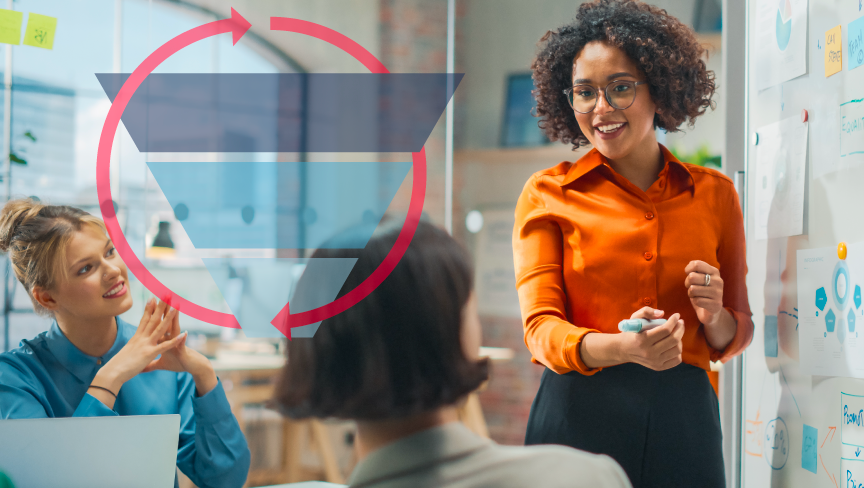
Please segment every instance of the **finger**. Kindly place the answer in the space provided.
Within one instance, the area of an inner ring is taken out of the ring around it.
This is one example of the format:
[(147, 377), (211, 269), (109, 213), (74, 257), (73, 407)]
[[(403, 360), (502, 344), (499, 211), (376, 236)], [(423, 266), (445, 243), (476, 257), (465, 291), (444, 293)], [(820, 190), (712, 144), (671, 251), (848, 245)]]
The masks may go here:
[(676, 357), (666, 361), (662, 364), (661, 369), (657, 370), (660, 371), (667, 370), (679, 365), (682, 361), (680, 358)]
[(719, 270), (705, 262), (700, 260), (694, 260), (689, 263), (685, 268), (685, 273), (697, 272), (704, 274), (711, 274), (713, 280), (713, 275), (719, 274)]
[(695, 307), (704, 309), (712, 313), (716, 313), (722, 308), (722, 304), (719, 300), (708, 298), (700, 297), (695, 298), (691, 298), (691, 304)]
[(649, 320), (653, 320), (658, 318), (662, 318), (664, 312), (661, 310), (646, 306), (638, 310), (631, 315), (631, 319), (638, 319), (640, 318)]
[(136, 334), (140, 331), (146, 330), (146, 326), (154, 310), (155, 306), (155, 299), (152, 298), (146, 303), (145, 307), (144, 312), (140, 321), (138, 329), (136, 330)]
[(158, 339), (162, 337), (166, 332), (173, 322), (174, 315), (176, 315), (177, 311), (176, 309), (170, 308), (163, 319), (156, 328), (152, 331), (151, 337)]
[(666, 323), (653, 329), (646, 331), (646, 339), (652, 344), (654, 344), (672, 333), (675, 325), (679, 321), (680, 313), (675, 313), (668, 319)]
[(160, 323), (166, 307), (168, 307), (166, 303), (162, 301), (158, 301), (144, 331), (147, 336), (151, 336), (153, 331)]
[(688, 289), (688, 295), (691, 299), (696, 298), (706, 298), (718, 300), (722, 297), (722, 290), (712, 286), (708, 287), (696, 285), (697, 286), (690, 286)]
[(185, 344), (185, 340), (188, 335), (188, 332), (184, 332), (177, 337), (169, 341), (166, 341), (159, 345), (157, 349), (158, 353), (161, 354), (166, 352), (173, 348), (177, 347), (181, 344)]

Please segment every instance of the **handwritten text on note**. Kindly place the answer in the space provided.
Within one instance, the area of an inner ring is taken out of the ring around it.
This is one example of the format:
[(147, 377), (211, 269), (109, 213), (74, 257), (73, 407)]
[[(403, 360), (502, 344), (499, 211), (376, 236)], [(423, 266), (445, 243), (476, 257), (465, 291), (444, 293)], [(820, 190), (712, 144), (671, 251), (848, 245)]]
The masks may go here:
[(16, 45), (20, 44), (21, 28), (23, 17), (23, 13), (18, 11), (0, 9), (0, 43), (12, 44)]
[(825, 65), (825, 76), (828, 77), (842, 70), (842, 51), (841, 26), (839, 25), (834, 28), (826, 32)]
[(23, 43), (26, 45), (48, 49), (53, 49), (54, 36), (56, 30), (57, 18), (33, 13), (29, 13), (28, 20)]
[(847, 53), (848, 69), (850, 70), (864, 64), (864, 16), (852, 22), (848, 25), (847, 40), (848, 38), (847, 47), (848, 45)]

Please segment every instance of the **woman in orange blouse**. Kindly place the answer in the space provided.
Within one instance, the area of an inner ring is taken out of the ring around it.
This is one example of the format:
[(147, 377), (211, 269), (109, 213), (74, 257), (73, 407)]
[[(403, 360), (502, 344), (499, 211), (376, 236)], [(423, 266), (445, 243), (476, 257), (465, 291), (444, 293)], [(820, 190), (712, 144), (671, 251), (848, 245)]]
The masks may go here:
[[(746, 267), (742, 214), (732, 182), (720, 172), (680, 162), (656, 140), (655, 127), (674, 132), (687, 118), (691, 122), (713, 104), (714, 80), (701, 58), (703, 51), (692, 30), (659, 8), (628, 0), (598, 0), (581, 5), (574, 22), (544, 36), (544, 44), (533, 65), (539, 123), (551, 139), (573, 144), (574, 149), (589, 143), (594, 148), (575, 163), (564, 162), (530, 177), (517, 204), (513, 241), (516, 275), (526, 343), (534, 362), (546, 366), (528, 423), (526, 444), (557, 443), (612, 456), (623, 466), (635, 487), (725, 487), (718, 402), (705, 372), (711, 361), (725, 361), (742, 352), (754, 334), (745, 283)], [(627, 318), (668, 318), (664, 325), (642, 333), (618, 333), (618, 322)]]

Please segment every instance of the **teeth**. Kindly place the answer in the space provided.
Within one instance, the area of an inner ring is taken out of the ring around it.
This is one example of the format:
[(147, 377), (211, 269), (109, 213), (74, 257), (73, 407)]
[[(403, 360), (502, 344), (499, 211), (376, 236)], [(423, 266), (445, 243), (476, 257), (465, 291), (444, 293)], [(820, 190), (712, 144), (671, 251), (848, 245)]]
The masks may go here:
[(113, 295), (117, 293), (122, 289), (123, 283), (120, 283), (103, 296), (104, 297), (108, 297)]
[(598, 127), (598, 130), (605, 133), (610, 133), (615, 131), (625, 124), (622, 123), (618, 123), (620, 124), (607, 125)]

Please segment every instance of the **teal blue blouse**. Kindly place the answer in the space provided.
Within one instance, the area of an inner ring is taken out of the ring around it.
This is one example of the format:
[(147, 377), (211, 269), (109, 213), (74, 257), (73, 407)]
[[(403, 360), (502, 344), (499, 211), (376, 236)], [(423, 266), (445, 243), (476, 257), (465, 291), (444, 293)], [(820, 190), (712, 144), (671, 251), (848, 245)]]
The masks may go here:
[(124, 384), (118, 394), (113, 411), (86, 391), (100, 368), (116, 355), (134, 334), (136, 328), (117, 318), (118, 333), (114, 344), (103, 357), (95, 357), (84, 354), (66, 338), (55, 321), (49, 329), (30, 340), (23, 340), (18, 348), (0, 355), (0, 419), (62, 417), (86, 417), (128, 415), (180, 414), (181, 420), (176, 466), (200, 488), (221, 487), (241, 487), (246, 479), (250, 463), (250, 452), (245, 438), (231, 410), (221, 383), (202, 397), (197, 396), (195, 384), (191, 374), (160, 371), (139, 374)]

